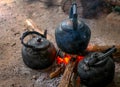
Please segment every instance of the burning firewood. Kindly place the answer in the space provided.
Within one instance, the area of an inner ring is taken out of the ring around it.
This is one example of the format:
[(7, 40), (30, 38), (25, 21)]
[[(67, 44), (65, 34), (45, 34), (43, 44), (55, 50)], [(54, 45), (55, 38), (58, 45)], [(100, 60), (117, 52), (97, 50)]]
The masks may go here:
[[(99, 51), (97, 52), (102, 52), (112, 47), (113, 46), (108, 45), (102, 46), (94, 44), (93, 45), (89, 45), (87, 49), (88, 52), (94, 52)], [(118, 49), (117, 50), (113, 55), (114, 58), (120, 58), (120, 45), (116, 45), (114, 46)]]
[(76, 58), (74, 61), (74, 58), (71, 58), (71, 59), (67, 65), (61, 80), (59, 86), (57, 87), (69, 87), (70, 82), (73, 71), (74, 68), (76, 64)]

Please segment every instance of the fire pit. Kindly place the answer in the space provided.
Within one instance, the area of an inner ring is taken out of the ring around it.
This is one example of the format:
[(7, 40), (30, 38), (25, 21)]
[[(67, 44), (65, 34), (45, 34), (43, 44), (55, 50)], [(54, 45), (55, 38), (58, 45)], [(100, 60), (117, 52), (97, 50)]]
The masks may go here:
[[(64, 71), (62, 78), (58, 87), (68, 87), (71, 83), (71, 78), (73, 81), (73, 78), (77, 78), (79, 76), (75, 75), (77, 72), (77, 70), (75, 69), (77, 66), (78, 62), (80, 63), (78, 67), (81, 67), (82, 66), (80, 61), (83, 61), (90, 58), (90, 61), (93, 59), (95, 59), (94, 56), (91, 60), (91, 56), (89, 55), (88, 54), (90, 52), (86, 53), (86, 49), (90, 47), (88, 45), (90, 38), (90, 33), (91, 35), (89, 28), (83, 23), (77, 20), (77, 11), (76, 4), (74, 3), (71, 8), (71, 13), (69, 17), (69, 21), (65, 21), (62, 23), (61, 24), (56, 31), (55, 36), (56, 36), (56, 40), (58, 47), (63, 51), (61, 52), (59, 50), (56, 56), (57, 65), (59, 66), (57, 70), (56, 68), (56, 71), (50, 74), (50, 78), (53, 78), (59, 74)], [(85, 74), (83, 78), (81, 78), (82, 83), (86, 85), (87, 84), (88, 87), (96, 87), (94, 86), (88, 85), (88, 84), (84, 82), (84, 79), (86, 75)], [(82, 71), (78, 68), (78, 72), (80, 77), (82, 77), (80, 73)], [(105, 59), (106, 59), (113, 58), (108, 55)], [(111, 78), (113, 78), (110, 81), (113, 79), (114, 75), (112, 74)], [(78, 85), (80, 85), (80, 81), (78, 81)], [(92, 61), (93, 65), (96, 62)], [(102, 69), (105, 67), (101, 65)], [(88, 55), (88, 58), (86, 58), (86, 55)], [(96, 61), (100, 62), (102, 61), (98, 60)], [(114, 74), (114, 69), (112, 69), (112, 70)], [(32, 26), (34, 30), (34, 28), (36, 27)], [(97, 84), (93, 82), (92, 84)], [(61, 56), (61, 53), (64, 54)], [(101, 53), (99, 54), (103, 54), (105, 53)], [(97, 51), (100, 49), (95, 50)], [(90, 80), (93, 78), (88, 79)], [(84, 55), (83, 55), (84, 53), (86, 54)], [(108, 57), (109, 57), (110, 58), (106, 58)], [(65, 39), (64, 37), (65, 35)], [(108, 65), (107, 67), (109, 67)], [(73, 44), (74, 43), (76, 44)], [(113, 65), (114, 67), (114, 64)], [(94, 77), (94, 74), (93, 75)], [(103, 78), (102, 79), (103, 81)], [(101, 82), (101, 79), (100, 80)]]
[[(77, 70), (77, 65), (79, 61), (83, 61), (86, 57), (88, 55), (89, 58), (91, 56), (87, 54), (89, 53), (92, 52), (101, 52), (99, 53), (104, 52), (101, 54), (105, 53), (104, 51), (109, 48), (111, 48), (111, 46), (104, 46), (92, 45), (88, 45), (88, 46), (85, 52), (83, 53), (81, 54), (83, 55), (78, 54), (80, 55), (76, 54), (78, 55), (72, 54), (68, 54), (64, 52), (59, 50), (58, 52), (57, 50), (57, 55), (56, 62), (57, 66), (56, 70), (51, 73), (50, 72), (50, 76), (49, 74), (50, 78), (54, 78), (59, 75), (63, 73), (64, 72), (63, 76), (62, 77), (60, 82), (59, 83), (59, 87), (64, 87), (64, 85), (68, 87), (70, 85), (72, 85), (75, 86), (73, 87), (77, 87), (75, 85), (81, 85), (80, 84), (80, 82), (81, 82), (79, 77), (78, 76), (77, 74), (76, 76)], [(118, 50), (113, 56), (114, 58), (120, 56), (119, 53), (120, 55), (120, 46), (116, 46), (116, 47)], [(35, 26), (34, 27), (33, 29), (39, 32)], [(71, 81), (74, 82), (74, 85), (73, 84), (71, 84)], [(49, 35), (48, 36), (49, 38)]]

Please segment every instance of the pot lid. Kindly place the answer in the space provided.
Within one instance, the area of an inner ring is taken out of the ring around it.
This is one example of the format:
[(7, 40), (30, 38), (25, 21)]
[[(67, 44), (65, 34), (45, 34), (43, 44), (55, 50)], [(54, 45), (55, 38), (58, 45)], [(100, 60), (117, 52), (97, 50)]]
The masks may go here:
[(32, 38), (29, 42), (28, 40), (28, 45), (34, 46), (33, 47), (33, 49), (36, 50), (43, 50), (49, 47), (50, 43), (47, 39), (40, 36), (36, 36), (38, 37)]

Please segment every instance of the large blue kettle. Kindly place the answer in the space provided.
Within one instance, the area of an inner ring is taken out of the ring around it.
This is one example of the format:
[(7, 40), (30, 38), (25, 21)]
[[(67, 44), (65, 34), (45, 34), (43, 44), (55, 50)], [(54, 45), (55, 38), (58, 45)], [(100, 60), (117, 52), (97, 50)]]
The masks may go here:
[(70, 10), (69, 18), (61, 22), (57, 28), (56, 27), (55, 35), (56, 41), (59, 48), (63, 51), (70, 54), (79, 54), (83, 52), (87, 47), (91, 36), (91, 32), (88, 26), (82, 21), (78, 20), (77, 13), (77, 4), (75, 3), (73, 3)]

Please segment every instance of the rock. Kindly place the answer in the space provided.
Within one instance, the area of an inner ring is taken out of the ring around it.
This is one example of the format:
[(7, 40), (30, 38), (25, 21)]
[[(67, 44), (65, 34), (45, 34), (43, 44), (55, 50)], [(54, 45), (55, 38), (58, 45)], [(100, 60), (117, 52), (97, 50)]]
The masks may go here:
[(15, 46), (17, 44), (15, 42), (11, 44), (11, 47)]
[(120, 20), (120, 14), (117, 12), (113, 12), (111, 13), (106, 17), (106, 21), (109, 23), (119, 26)]
[(6, 6), (7, 4), (8, 3), (4, 3), (3, 6)]
[(15, 84), (13, 83), (9, 86), (11, 87), (15, 87)]
[(14, 34), (15, 36), (20, 34), (20, 32), (15, 32)]
[(32, 79), (37, 80), (37, 76), (35, 74), (34, 76), (33, 74)]

